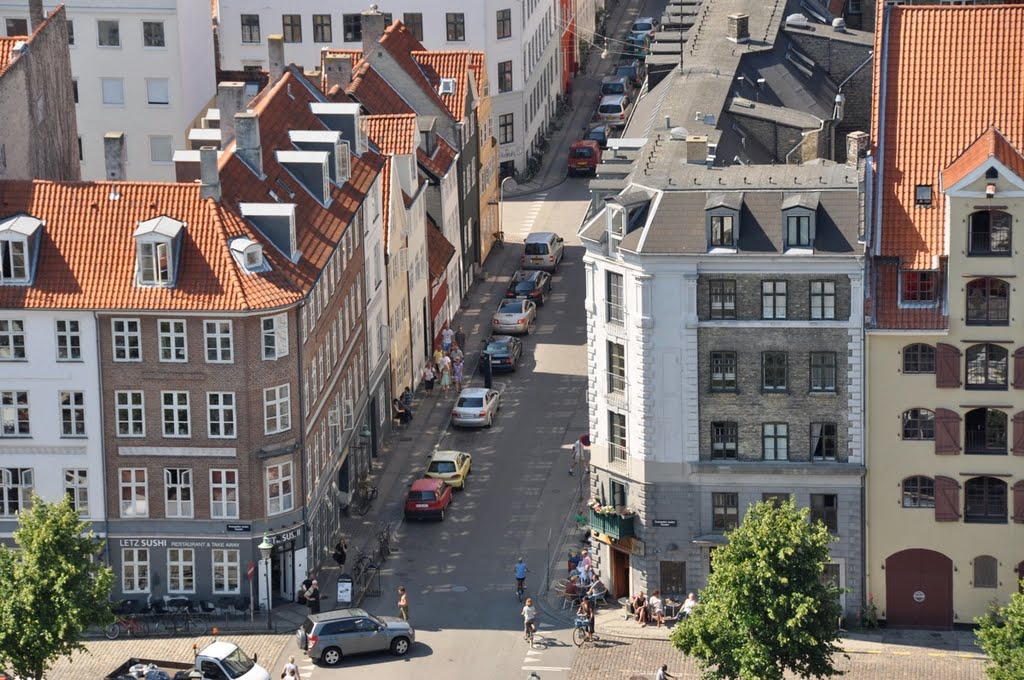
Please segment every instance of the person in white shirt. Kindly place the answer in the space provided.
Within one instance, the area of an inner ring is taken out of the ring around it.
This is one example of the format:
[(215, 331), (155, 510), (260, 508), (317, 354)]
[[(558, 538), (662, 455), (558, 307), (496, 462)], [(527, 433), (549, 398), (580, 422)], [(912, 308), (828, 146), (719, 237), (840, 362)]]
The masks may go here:
[(664, 623), (665, 616), (663, 600), (661, 599), (659, 590), (655, 590), (649, 598), (649, 603), (652, 617), (656, 620), (658, 628)]
[(524, 619), (524, 639), (529, 639), (531, 635), (535, 630), (536, 609), (533, 605), (533, 599), (528, 597), (522, 610), (522, 615)]
[(673, 680), (677, 677), (668, 673), (668, 669), (667, 664), (663, 664), (663, 665), (658, 671), (656, 675), (655, 680)]
[(450, 349), (453, 341), (454, 331), (446, 324), (444, 328), (441, 332), (442, 342), (442, 348), (446, 354)]
[(690, 616), (696, 607), (698, 603), (694, 593), (689, 593), (687, 598), (684, 602), (682, 606), (682, 610), (684, 617)]
[(296, 666), (294, 656), (289, 656), (288, 662), (284, 665), (281, 677), (287, 680), (300, 680), (299, 668)]

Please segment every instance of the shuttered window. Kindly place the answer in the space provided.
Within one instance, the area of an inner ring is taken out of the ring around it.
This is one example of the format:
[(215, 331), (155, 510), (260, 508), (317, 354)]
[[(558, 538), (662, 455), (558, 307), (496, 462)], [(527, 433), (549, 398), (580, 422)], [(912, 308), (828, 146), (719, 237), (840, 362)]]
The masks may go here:
[(958, 413), (949, 409), (937, 408), (935, 412), (935, 453), (941, 455), (960, 454), (960, 417)]
[(1024, 523), (1024, 480), (1020, 480), (1014, 484), (1012, 489), (1013, 501), (1013, 514), (1012, 518), (1015, 523)]
[(1012, 445), (1011, 452), (1015, 455), (1024, 455), (1024, 410), (1015, 414), (1012, 419)]
[(998, 562), (996, 558), (988, 555), (977, 556), (973, 561), (974, 574), (973, 577), (973, 586), (976, 588), (996, 588), (998, 585)]
[(1012, 387), (1019, 389), (1024, 389), (1024, 346), (1014, 351), (1013, 356), (1012, 381)]
[(938, 343), (936, 349), (936, 387), (943, 388), (956, 388), (961, 386), (960, 371), (960, 352), (958, 348), (950, 344)]
[(934, 481), (935, 497), (935, 518), (936, 522), (953, 521), (958, 521), (960, 517), (959, 506), (959, 486), (956, 480), (948, 477), (937, 476)]

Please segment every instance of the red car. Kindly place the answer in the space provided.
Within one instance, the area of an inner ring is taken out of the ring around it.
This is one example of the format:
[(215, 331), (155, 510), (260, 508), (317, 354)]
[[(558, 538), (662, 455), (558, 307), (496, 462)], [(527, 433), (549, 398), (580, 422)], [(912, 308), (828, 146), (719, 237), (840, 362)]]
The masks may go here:
[(601, 152), (600, 146), (598, 142), (591, 139), (574, 141), (569, 150), (567, 163), (569, 175), (582, 174), (596, 174), (597, 166), (600, 160)]
[(404, 506), (404, 514), (406, 519), (421, 519), (435, 517), (440, 520), (444, 519), (445, 511), (451, 503), (453, 498), (452, 487), (442, 480), (429, 478), (415, 480), (410, 487)]

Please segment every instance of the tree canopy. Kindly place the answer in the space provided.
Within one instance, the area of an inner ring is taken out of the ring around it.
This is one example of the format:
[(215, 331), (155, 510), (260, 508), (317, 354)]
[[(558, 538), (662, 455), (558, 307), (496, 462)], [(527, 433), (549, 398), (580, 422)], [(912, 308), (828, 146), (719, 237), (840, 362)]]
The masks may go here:
[(979, 644), (990, 657), (990, 661), (986, 668), (986, 673), (991, 680), (1018, 680), (1024, 677), (1024, 595), (1018, 592), (1012, 595), (1009, 603), (1002, 607), (994, 608), (988, 615), (975, 619), (980, 627), (977, 633)]
[(18, 514), (19, 528), (13, 533), (17, 549), (0, 547), (0, 668), (10, 668), (17, 676), (39, 680), (56, 659), (83, 648), (81, 637), (90, 625), (105, 625), (113, 620), (109, 600), (113, 579), (113, 572), (98, 559), (103, 545), (93, 534), (66, 497), (57, 503), (48, 503), (33, 495), (31, 506)]
[(841, 675), (834, 665), (833, 656), (841, 651), (837, 645), (839, 622), (842, 615), (839, 599), (842, 592), (837, 585), (822, 579), (824, 567), (829, 561), (829, 545), (835, 540), (821, 522), (809, 523), (807, 507), (797, 510), (791, 500), (785, 503), (761, 502), (749, 508), (741, 525), (728, 534), (728, 544), (713, 551), (712, 570), (695, 611), (672, 631), (672, 644), (698, 660), (707, 679), (781, 680), (787, 670), (805, 678)]

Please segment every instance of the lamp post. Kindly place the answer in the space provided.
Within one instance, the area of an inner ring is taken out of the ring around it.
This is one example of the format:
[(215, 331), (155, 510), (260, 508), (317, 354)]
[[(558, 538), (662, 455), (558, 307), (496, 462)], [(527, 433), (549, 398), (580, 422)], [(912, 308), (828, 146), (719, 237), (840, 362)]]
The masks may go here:
[(498, 219), (499, 227), (498, 231), (501, 232), (504, 240), (504, 229), (503, 210), (505, 186), (507, 182), (512, 182), (508, 190), (515, 190), (518, 186), (514, 178), (510, 177), (504, 177), (499, 184), (499, 212)]
[(267, 621), (268, 631), (272, 631), (272, 622), (271, 618), (272, 600), (270, 570), (270, 559), (273, 547), (273, 544), (269, 542), (267, 534), (265, 533), (261, 543), (257, 546), (260, 552), (262, 559), (266, 561), (265, 568), (266, 596), (267, 602)]

